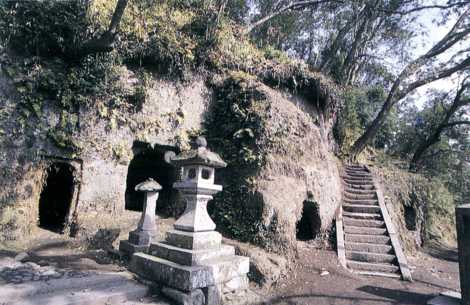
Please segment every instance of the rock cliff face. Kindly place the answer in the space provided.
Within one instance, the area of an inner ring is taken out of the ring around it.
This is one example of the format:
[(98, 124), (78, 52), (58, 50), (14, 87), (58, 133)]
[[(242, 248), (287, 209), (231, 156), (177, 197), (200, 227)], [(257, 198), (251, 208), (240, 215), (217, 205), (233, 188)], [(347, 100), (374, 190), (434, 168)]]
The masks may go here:
[[(322, 130), (316, 123), (318, 119), (318, 113), (303, 99), (263, 86), (261, 90), (266, 91), (267, 101), (270, 105), (268, 118), (266, 124), (266, 136), (278, 136), (277, 141), (270, 146), (266, 158), (266, 164), (261, 168), (258, 181), (257, 192), (261, 195), (263, 204), (262, 223), (264, 227), (273, 228), (275, 233), (273, 239), (276, 243), (272, 248), (283, 247), (288, 249), (295, 247), (296, 236), (304, 234), (306, 239), (313, 239), (321, 234), (330, 230), (335, 211), (340, 203), (342, 186), (339, 178), (338, 161), (330, 151), (330, 143), (327, 136), (328, 130)], [(309, 225), (303, 228), (298, 226), (304, 216)], [(315, 205), (318, 214), (314, 215), (316, 209), (310, 210), (305, 207), (309, 204)], [(303, 229), (311, 232), (297, 232)]]
[[(109, 107), (109, 102), (104, 106), (97, 93), (95, 105), (75, 109), (72, 117), (67, 115), (51, 100), (43, 101), (40, 112), (25, 119), (18, 102), (19, 97), (10, 76), (0, 72), (0, 138), (1, 148), (0, 169), (2, 174), (0, 178), (0, 241), (16, 242), (22, 237), (32, 236), (37, 225), (46, 219), (41, 209), (49, 209), (41, 194), (48, 185), (53, 186), (51, 167), (58, 173), (65, 163), (73, 177), (70, 198), (65, 215), (56, 215), (64, 218), (65, 231), (75, 234), (100, 226), (118, 227), (122, 217), (138, 217), (137, 213), (128, 212), (139, 208), (138, 197), (131, 189), (145, 177), (152, 176), (163, 186), (159, 211), (172, 216), (177, 195), (171, 189), (171, 185), (178, 175), (162, 161), (165, 150), (179, 151), (187, 148), (191, 135), (209, 134), (209, 145), (225, 157), (219, 143), (211, 143), (209, 117), (214, 116), (213, 105), (219, 102), (221, 94), (211, 82), (197, 77), (183, 83), (159, 79), (154, 74), (147, 82), (144, 101), (140, 108)], [(260, 150), (263, 160), (254, 172), (244, 176), (253, 180), (248, 191), (251, 199), (243, 203), (232, 197), (240, 218), (251, 213), (260, 229), (250, 231), (246, 239), (257, 242), (268, 248), (280, 251), (294, 249), (298, 223), (307, 201), (316, 207), (304, 213), (309, 220), (308, 230), (325, 232), (330, 229), (334, 212), (340, 201), (341, 188), (337, 162), (332, 151), (333, 144), (330, 135), (332, 121), (323, 122), (316, 108), (306, 99), (257, 83), (257, 90), (264, 96), (259, 110), (263, 127), (256, 140), (261, 143)], [(123, 90), (133, 91), (139, 81), (130, 70), (120, 67), (118, 85)], [(72, 121), (76, 126), (67, 137), (54, 133), (58, 126)], [(227, 221), (219, 219), (222, 213), (212, 213), (221, 230), (227, 229)], [(242, 133), (227, 134), (227, 141), (239, 141)], [(225, 183), (234, 183), (228, 177), (230, 168), (220, 174)], [(227, 189), (242, 188), (243, 184), (224, 185)], [(235, 169), (231, 175), (239, 175)]]

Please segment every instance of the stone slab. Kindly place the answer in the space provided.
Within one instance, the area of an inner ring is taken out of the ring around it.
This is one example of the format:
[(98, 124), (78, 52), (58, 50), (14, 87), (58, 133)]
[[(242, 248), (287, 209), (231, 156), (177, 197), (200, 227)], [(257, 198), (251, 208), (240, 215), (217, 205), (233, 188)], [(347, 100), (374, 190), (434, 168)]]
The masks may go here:
[(123, 252), (126, 255), (130, 256), (135, 253), (142, 252), (147, 252), (149, 247), (147, 246), (149, 245), (137, 245), (133, 244), (126, 240), (121, 240), (119, 246), (119, 251)]
[(226, 245), (222, 245), (219, 247), (214, 249), (194, 250), (185, 249), (166, 244), (167, 243), (155, 243), (150, 245), (149, 252), (152, 255), (171, 261), (175, 263), (189, 266), (198, 265), (209, 259), (213, 259), (225, 256), (235, 256), (235, 250), (233, 246)]
[(222, 292), (225, 293), (229, 293), (237, 291), (244, 290), (249, 288), (249, 282), (248, 278), (245, 274), (244, 276), (234, 278), (229, 281), (222, 284)]
[(189, 232), (178, 230), (169, 230), (166, 234), (166, 242), (171, 245), (177, 247), (196, 250), (201, 249), (212, 249), (220, 247), (222, 239), (222, 237), (220, 233), (214, 231), (208, 232)]
[(210, 277), (208, 268), (203, 266), (183, 266), (157, 257), (142, 253), (135, 253), (132, 257), (130, 267), (132, 271), (150, 280), (161, 283), (170, 287), (189, 292), (189, 291), (203, 287), (213, 283), (215, 281)]
[(233, 256), (229, 257), (226, 257), (208, 260), (203, 262), (203, 266), (209, 267), (213, 276), (215, 280), (215, 284), (225, 283), (231, 280), (231, 279), (245, 275), (249, 272), (249, 258), (242, 256)]
[(249, 259), (246, 257), (236, 256), (226, 257), (215, 260), (210, 260), (199, 266), (184, 266), (167, 260), (143, 253), (135, 253), (132, 257), (130, 268), (132, 271), (150, 280), (161, 283), (172, 288), (188, 292), (197, 289), (215, 285), (219, 283), (224, 283), (234, 278), (242, 276), (248, 273), (249, 269)]
[(181, 291), (168, 287), (163, 287), (161, 290), (162, 294), (174, 301), (176, 305), (206, 305), (206, 298), (204, 294), (201, 289), (196, 289), (190, 292), (185, 292)]
[(152, 240), (153, 236), (149, 233), (151, 232), (143, 231), (131, 231), (129, 234), (129, 242), (136, 245), (144, 246), (148, 246)]

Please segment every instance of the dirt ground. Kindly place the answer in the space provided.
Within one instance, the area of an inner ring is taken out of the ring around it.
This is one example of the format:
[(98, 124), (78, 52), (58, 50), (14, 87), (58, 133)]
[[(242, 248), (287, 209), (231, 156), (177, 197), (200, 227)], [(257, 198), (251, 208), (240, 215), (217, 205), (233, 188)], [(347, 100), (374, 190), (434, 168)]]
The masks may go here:
[[(269, 291), (263, 293), (267, 300), (259, 304), (298, 305), (348, 305), (357, 304), (370, 305), (399, 304), (420, 305), (442, 291), (459, 289), (459, 274), (456, 249), (428, 249), (423, 252), (419, 252), (417, 256), (407, 258), (412, 269), (413, 283), (390, 278), (362, 276), (350, 273), (338, 264), (336, 253), (332, 251), (316, 249), (307, 243), (300, 243), (299, 248), (299, 259), (294, 268), (285, 279)], [(319, 275), (326, 270), (328, 275)]]
[[(351, 273), (339, 266), (335, 251), (318, 249), (312, 244), (299, 241), (299, 256), (292, 271), (269, 290), (262, 290), (253, 286), (251, 292), (259, 301), (254, 302), (246, 300), (245, 304), (308, 305), (343, 305), (361, 304), (368, 305), (401, 304), (417, 305), (424, 304), (435, 295), (442, 291), (459, 289), (459, 281), (457, 257), (456, 249), (431, 248), (419, 253), (414, 257), (408, 258), (414, 280), (412, 283), (390, 278), (361, 276)], [(125, 265), (117, 258), (102, 250), (85, 250), (72, 240), (45, 232), (27, 251), (29, 255), (28, 260), (43, 265), (50, 265), (77, 270), (118, 271), (125, 270)], [(149, 304), (161, 304), (162, 299), (157, 296), (144, 301)], [(0, 256), (15, 256), (18, 251), (0, 250)]]

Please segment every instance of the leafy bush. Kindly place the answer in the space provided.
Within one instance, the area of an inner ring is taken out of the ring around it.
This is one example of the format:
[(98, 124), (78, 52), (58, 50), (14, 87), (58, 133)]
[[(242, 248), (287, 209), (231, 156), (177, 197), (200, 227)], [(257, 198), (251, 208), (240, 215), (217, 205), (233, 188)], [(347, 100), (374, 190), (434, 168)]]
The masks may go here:
[(4, 1), (0, 2), (0, 41), (3, 40), (5, 44), (8, 44), (17, 51), (24, 51), (31, 55), (52, 56), (63, 56), (67, 57), (73, 54), (79, 45), (86, 39), (89, 34), (87, 30), (87, 1), (83, 0), (73, 1), (63, 1), (46, 0), (42, 1)]
[(260, 141), (264, 132), (264, 125), (267, 103), (264, 102), (265, 96), (258, 88), (253, 77), (241, 72), (233, 73), (221, 83), (213, 83), (215, 98), (206, 126), (206, 131), (209, 143), (215, 148), (228, 163), (227, 169), (220, 171), (224, 181), (224, 190), (216, 195), (210, 206), (211, 215), (219, 227), (229, 235), (241, 240), (247, 241), (252, 239), (258, 230), (261, 208), (255, 204), (248, 206), (250, 202), (261, 202), (253, 190), (253, 178), (264, 163), (263, 145)]

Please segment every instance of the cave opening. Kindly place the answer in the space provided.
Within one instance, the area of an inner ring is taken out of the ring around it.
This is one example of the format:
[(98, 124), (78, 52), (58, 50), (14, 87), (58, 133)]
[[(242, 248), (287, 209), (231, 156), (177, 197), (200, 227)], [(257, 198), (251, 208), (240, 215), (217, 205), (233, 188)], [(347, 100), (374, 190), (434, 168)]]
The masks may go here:
[(406, 228), (411, 231), (416, 231), (417, 229), (417, 214), (415, 208), (414, 208), (411, 206), (404, 206), (404, 215)]
[(173, 204), (176, 200), (177, 196), (177, 192), (172, 186), (177, 179), (177, 173), (176, 168), (165, 162), (164, 157), (165, 152), (170, 151), (178, 152), (176, 148), (172, 146), (156, 145), (153, 148), (150, 144), (136, 141), (133, 146), (134, 156), (129, 165), (126, 182), (125, 201), (125, 207), (127, 210), (142, 211), (143, 207), (144, 193), (135, 191), (135, 186), (151, 177), (162, 186), (157, 201), (156, 213), (161, 216), (166, 217), (172, 216), (175, 208)]
[(318, 204), (316, 202), (309, 200), (305, 200), (303, 203), (302, 215), (300, 220), (297, 222), (296, 235), (297, 240), (304, 241), (312, 240), (316, 238), (316, 237), (320, 231), (321, 225), (321, 221)]
[(75, 170), (73, 166), (65, 162), (55, 162), (49, 166), (47, 170), (45, 182), (39, 198), (39, 227), (58, 233), (63, 233), (66, 226), (71, 206), (75, 188), (75, 180), (74, 178)]

